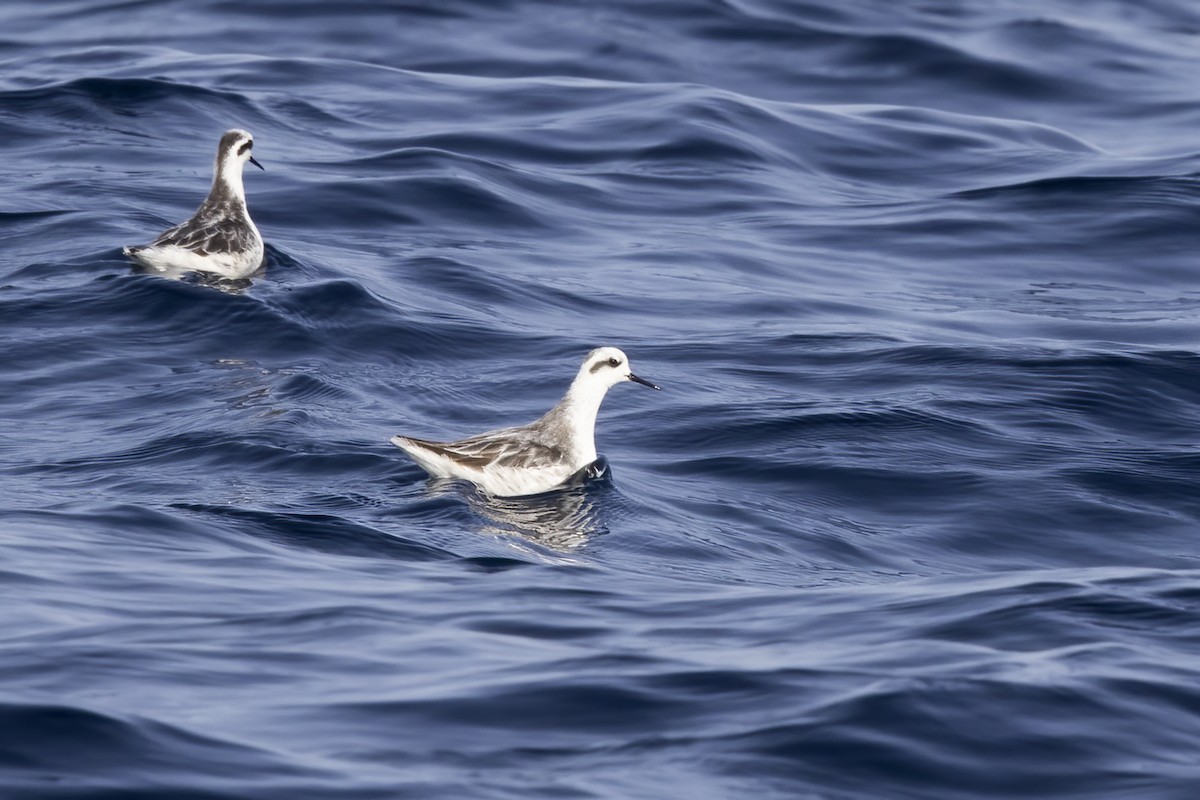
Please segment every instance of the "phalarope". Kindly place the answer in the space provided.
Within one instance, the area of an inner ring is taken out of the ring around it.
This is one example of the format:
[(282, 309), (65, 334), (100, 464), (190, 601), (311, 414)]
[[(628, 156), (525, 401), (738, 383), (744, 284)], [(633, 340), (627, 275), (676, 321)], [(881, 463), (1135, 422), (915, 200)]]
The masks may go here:
[(212, 186), (208, 197), (188, 220), (167, 230), (147, 246), (125, 246), (123, 253), (147, 267), (161, 271), (201, 271), (235, 279), (245, 277), (258, 270), (263, 261), (264, 249), (263, 239), (248, 213), (243, 186), (243, 166), (247, 161), (264, 169), (252, 155), (253, 137), (245, 130), (233, 129), (223, 135), (218, 146)]
[(658, 386), (633, 374), (624, 353), (617, 348), (604, 347), (589, 352), (563, 399), (542, 417), (528, 425), (494, 430), (454, 442), (435, 442), (395, 435), (390, 441), (402, 449), (431, 476), (466, 479), (494, 496), (515, 496), (539, 494), (558, 487), (597, 459), (594, 440), (594, 428), (598, 410), (609, 388), (623, 381), (631, 381), (659, 390)]

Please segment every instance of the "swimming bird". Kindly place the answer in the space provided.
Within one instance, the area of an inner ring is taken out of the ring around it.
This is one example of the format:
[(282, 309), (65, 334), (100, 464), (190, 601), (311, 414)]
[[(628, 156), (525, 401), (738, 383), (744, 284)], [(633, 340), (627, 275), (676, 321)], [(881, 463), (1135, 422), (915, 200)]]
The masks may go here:
[(659, 391), (659, 386), (632, 374), (626, 355), (615, 347), (603, 347), (590, 351), (562, 400), (539, 419), (527, 425), (495, 430), (453, 442), (435, 442), (395, 435), (390, 441), (405, 452), (432, 476), (465, 479), (494, 496), (517, 496), (539, 494), (560, 486), (597, 459), (594, 440), (594, 428), (598, 410), (609, 388), (624, 381), (632, 381)]
[(201, 271), (235, 279), (249, 276), (261, 266), (264, 253), (263, 239), (248, 213), (243, 186), (243, 167), (247, 161), (264, 170), (252, 154), (253, 136), (244, 130), (233, 129), (224, 133), (218, 146), (212, 186), (208, 196), (190, 219), (167, 230), (147, 246), (126, 246), (122, 252), (144, 266), (161, 271)]

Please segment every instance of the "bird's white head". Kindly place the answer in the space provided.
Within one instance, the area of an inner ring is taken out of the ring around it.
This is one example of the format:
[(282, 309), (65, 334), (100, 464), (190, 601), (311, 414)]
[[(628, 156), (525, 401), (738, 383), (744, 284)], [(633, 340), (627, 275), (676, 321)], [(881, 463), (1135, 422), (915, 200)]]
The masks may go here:
[(595, 460), (594, 426), (599, 408), (609, 388), (624, 381), (632, 381), (659, 390), (658, 386), (647, 380), (640, 378), (631, 371), (628, 359), (622, 351), (613, 347), (603, 347), (591, 351), (586, 357), (562, 402), (549, 412), (544, 419), (565, 425), (574, 459), (581, 467)]
[(230, 179), (237, 177), (240, 184), (240, 174), (245, 163), (250, 162), (261, 169), (265, 169), (253, 156), (252, 151), (254, 143), (253, 137), (249, 132), (239, 129), (232, 129), (225, 132), (221, 138), (217, 153), (217, 174)]
[(576, 385), (584, 386), (594, 391), (598, 390), (602, 395), (609, 388), (623, 381), (632, 381), (659, 390), (659, 386), (634, 374), (631, 370), (628, 358), (621, 350), (614, 347), (601, 347), (590, 352), (585, 359), (576, 378)]

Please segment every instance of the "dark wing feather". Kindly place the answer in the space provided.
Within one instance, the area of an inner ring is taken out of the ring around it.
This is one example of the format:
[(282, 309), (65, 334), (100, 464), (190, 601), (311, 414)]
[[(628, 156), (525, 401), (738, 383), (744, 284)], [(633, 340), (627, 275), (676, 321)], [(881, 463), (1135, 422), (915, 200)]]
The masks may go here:
[(516, 435), (521, 429), (510, 429), (514, 435), (504, 436), (509, 431), (495, 431), (450, 443), (434, 442), (406, 437), (411, 442), (434, 453), (450, 458), (468, 467), (482, 469), (494, 463), (501, 466), (516, 468), (527, 468), (547, 466), (567, 461), (567, 454), (559, 447), (539, 441), (531, 437)]
[(458, 450), (448, 443), (441, 443), (409, 437), (401, 437), (420, 448), (451, 459), (472, 468), (482, 469), (492, 462), (493, 458), (486, 456), (469, 454)]
[(154, 241), (153, 246), (164, 246), (173, 245), (201, 254), (238, 252), (247, 248), (253, 241), (252, 229), (244, 221), (245, 205), (221, 187), (215, 187), (209, 196), (189, 219), (165, 231)]
[(239, 252), (250, 245), (250, 230), (241, 224), (232, 224), (229, 219), (222, 220), (193, 218), (164, 232), (153, 242), (153, 246), (174, 245), (203, 255), (211, 253)]

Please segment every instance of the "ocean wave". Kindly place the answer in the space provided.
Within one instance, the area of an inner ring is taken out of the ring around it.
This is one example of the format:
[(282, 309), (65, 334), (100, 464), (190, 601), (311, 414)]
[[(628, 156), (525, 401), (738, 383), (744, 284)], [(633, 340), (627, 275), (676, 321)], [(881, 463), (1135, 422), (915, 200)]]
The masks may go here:
[[(9, 4), (1, 9), (0, 176), (0, 470), (4, 592), (0, 794), (6, 797), (384, 798), (487, 797), (1189, 797), (1194, 794), (1196, 570), (1200, 301), (1194, 283), (1196, 11), (1183, 2), (1109, 3), (1086, 13), (1024, 2), (935, 4), (772, 2), (330, 4), (212, 2)], [(397, 432), (443, 440), (535, 419), (560, 398), (589, 348), (617, 344), (662, 393), (613, 387), (597, 419), (598, 476), (541, 497), (496, 500), (461, 482), (435, 481), (387, 440)], [(239, 283), (135, 272), (120, 251), (189, 215), (208, 189), (217, 137), (234, 125), (252, 130), (266, 171), (246, 177), (248, 206), (268, 245), (264, 272)]]

